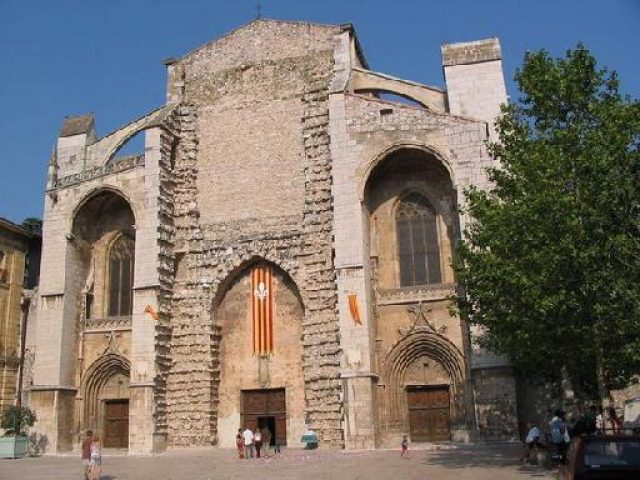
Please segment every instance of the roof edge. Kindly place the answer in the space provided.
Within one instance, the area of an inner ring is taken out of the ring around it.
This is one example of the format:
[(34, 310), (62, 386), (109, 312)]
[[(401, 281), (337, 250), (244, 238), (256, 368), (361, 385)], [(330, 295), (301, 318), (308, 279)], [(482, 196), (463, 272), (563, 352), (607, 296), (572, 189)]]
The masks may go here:
[(216, 38), (193, 49), (181, 56), (167, 58), (162, 62), (166, 65), (171, 65), (185, 60), (192, 55), (225, 38), (230, 36), (240, 30), (254, 23), (263, 22), (268, 22), (298, 25), (312, 25), (321, 27), (337, 29), (341, 27), (341, 25), (335, 24), (329, 24), (314, 22), (274, 19), (262, 17), (263, 18), (257, 18), (242, 24), (239, 26)]

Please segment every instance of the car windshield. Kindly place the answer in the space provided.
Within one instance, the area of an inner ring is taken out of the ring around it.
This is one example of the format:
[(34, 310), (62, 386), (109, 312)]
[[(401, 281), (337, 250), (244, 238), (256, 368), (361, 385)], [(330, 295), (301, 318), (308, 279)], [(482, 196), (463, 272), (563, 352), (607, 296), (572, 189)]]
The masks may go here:
[(640, 441), (627, 441), (603, 440), (601, 441), (591, 441), (586, 444), (584, 448), (584, 464), (592, 467), (611, 466), (640, 466)]

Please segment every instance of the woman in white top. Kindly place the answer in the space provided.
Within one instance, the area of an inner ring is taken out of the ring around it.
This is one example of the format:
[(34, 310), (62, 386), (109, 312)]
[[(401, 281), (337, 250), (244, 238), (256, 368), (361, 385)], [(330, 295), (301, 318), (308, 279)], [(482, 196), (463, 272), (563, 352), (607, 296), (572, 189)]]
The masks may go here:
[(101, 470), (101, 441), (99, 433), (94, 433), (92, 439), (90, 447), (90, 463), (89, 461), (90, 479), (93, 480), (100, 480)]

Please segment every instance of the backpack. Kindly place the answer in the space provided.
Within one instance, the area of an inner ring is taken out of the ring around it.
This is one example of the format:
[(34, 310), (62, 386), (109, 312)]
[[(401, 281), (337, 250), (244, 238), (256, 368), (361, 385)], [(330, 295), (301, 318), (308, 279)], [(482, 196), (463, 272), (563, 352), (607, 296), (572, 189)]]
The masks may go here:
[(561, 427), (558, 426), (551, 429), (551, 442), (555, 444), (559, 444), (564, 442), (564, 432), (561, 431)]
[(554, 422), (551, 426), (551, 442), (555, 444), (560, 444), (565, 442), (565, 438), (566, 428), (565, 424), (559, 420)]

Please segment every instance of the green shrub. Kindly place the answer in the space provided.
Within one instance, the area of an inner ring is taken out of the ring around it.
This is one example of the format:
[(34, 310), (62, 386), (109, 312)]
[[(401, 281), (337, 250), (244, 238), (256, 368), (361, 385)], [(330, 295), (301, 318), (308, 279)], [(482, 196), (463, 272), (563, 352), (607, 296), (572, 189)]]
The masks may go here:
[(6, 435), (17, 435), (24, 434), (26, 427), (32, 426), (36, 420), (36, 416), (34, 412), (27, 407), (15, 406), (11, 406), (5, 410), (0, 425), (0, 427), (6, 430)]

